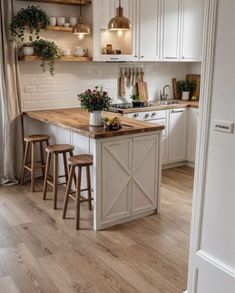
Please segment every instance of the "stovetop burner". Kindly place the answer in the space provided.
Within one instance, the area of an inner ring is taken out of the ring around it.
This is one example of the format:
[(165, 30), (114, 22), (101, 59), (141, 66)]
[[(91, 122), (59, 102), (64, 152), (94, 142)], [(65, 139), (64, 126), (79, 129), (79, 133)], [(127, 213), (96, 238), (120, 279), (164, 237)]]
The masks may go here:
[(112, 103), (111, 108), (116, 109), (129, 109), (138, 108), (149, 107), (152, 105), (150, 104), (149, 103), (144, 105), (145, 106), (135, 106), (131, 103), (121, 103), (119, 104), (113, 104)]

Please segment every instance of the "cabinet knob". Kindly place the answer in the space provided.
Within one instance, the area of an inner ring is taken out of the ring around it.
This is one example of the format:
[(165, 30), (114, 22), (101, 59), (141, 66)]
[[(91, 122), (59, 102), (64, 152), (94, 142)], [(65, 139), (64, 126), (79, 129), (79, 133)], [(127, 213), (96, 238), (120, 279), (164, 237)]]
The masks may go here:
[(144, 58), (143, 54), (142, 56), (141, 54), (141, 58)]
[(137, 112), (136, 114), (133, 115), (135, 119), (136, 118), (138, 117), (138, 116)]
[(149, 116), (148, 112), (146, 115), (145, 113), (145, 118), (148, 118)]
[(139, 56), (135, 55), (134, 54), (134, 58), (137, 58)]

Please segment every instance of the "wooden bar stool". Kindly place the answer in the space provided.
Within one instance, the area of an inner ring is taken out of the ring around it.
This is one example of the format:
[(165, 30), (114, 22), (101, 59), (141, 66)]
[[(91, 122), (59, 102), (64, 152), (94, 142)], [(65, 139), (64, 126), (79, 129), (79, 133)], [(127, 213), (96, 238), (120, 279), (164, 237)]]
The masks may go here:
[[(60, 185), (67, 184), (68, 180), (68, 170), (67, 159), (66, 155), (69, 154), (71, 155), (69, 156), (73, 156), (74, 145), (64, 144), (58, 144), (54, 145), (50, 145), (46, 147), (47, 157), (46, 165), (46, 169), (44, 181), (43, 194), (43, 200), (46, 200), (46, 196), (48, 183), (53, 189), (53, 199), (54, 209), (57, 209), (57, 197), (58, 185)], [(58, 164), (59, 154), (62, 154), (63, 158), (64, 169), (65, 175), (58, 176)], [(53, 154), (54, 163), (53, 166), (53, 176), (49, 176), (51, 158)], [(65, 182), (59, 183), (57, 179), (65, 177)]]
[[(44, 179), (45, 169), (44, 154), (44, 150), (43, 143), (45, 143), (48, 147), (50, 136), (47, 135), (38, 134), (34, 135), (31, 135), (24, 137), (24, 142), (25, 140), (26, 144), (23, 162), (21, 177), (20, 184), (24, 184), (25, 171), (28, 170), (31, 174), (31, 191), (34, 192), (35, 190), (35, 170), (41, 168), (43, 177)], [(35, 157), (35, 151), (36, 143), (39, 143), (40, 147), (40, 152), (41, 160), (36, 162)], [(27, 162), (30, 151), (30, 146), (31, 148), (31, 163)], [(40, 165), (36, 167), (36, 163), (40, 163)]]
[[(93, 155), (83, 154), (81, 155), (73, 156), (68, 159), (68, 164), (70, 168), (68, 184), (67, 185), (64, 202), (63, 214), (63, 218), (65, 219), (67, 211), (69, 197), (75, 200), (75, 212), (76, 228), (78, 231), (80, 224), (80, 203), (84, 202), (88, 202), (89, 204), (89, 209), (92, 210), (92, 201), (93, 199), (91, 195), (91, 185), (90, 168), (93, 164)], [(86, 169), (87, 188), (83, 189), (81, 189), (81, 184), (82, 168), (85, 167)], [(71, 186), (72, 182), (75, 172), (75, 168), (78, 168), (78, 173), (76, 183), (76, 192), (71, 192)], [(85, 198), (81, 196), (81, 191), (88, 191), (88, 198)], [(75, 197), (74, 198), (73, 194), (76, 193)]]

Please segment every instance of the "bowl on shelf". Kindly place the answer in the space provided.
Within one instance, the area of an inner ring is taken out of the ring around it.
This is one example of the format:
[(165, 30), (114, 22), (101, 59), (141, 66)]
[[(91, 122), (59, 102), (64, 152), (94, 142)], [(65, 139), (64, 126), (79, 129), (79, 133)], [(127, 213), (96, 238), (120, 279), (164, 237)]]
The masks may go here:
[(70, 27), (70, 23), (66, 23), (68, 22), (64, 23), (63, 27), (64, 26), (65, 27)]
[(63, 26), (65, 22), (65, 17), (57, 17), (56, 22), (58, 27), (59, 26)]

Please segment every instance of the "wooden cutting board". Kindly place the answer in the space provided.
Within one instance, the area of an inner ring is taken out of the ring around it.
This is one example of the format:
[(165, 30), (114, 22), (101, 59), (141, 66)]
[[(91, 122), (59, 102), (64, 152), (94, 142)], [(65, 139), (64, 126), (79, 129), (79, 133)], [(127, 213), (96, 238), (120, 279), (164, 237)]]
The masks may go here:
[(177, 91), (177, 82), (176, 78), (173, 78), (172, 81), (172, 85), (173, 91), (174, 99), (181, 99), (181, 93)]
[(191, 96), (191, 97), (193, 96), (197, 97), (198, 100), (200, 96), (200, 87), (201, 75), (199, 74), (187, 74), (186, 76), (186, 80), (191, 81), (189, 82), (195, 81), (196, 85), (196, 87), (194, 91)]
[(146, 81), (144, 81), (144, 72), (141, 72), (140, 75), (140, 79), (137, 83), (137, 90), (138, 94), (142, 97), (145, 102), (149, 101), (148, 100), (148, 86)]

